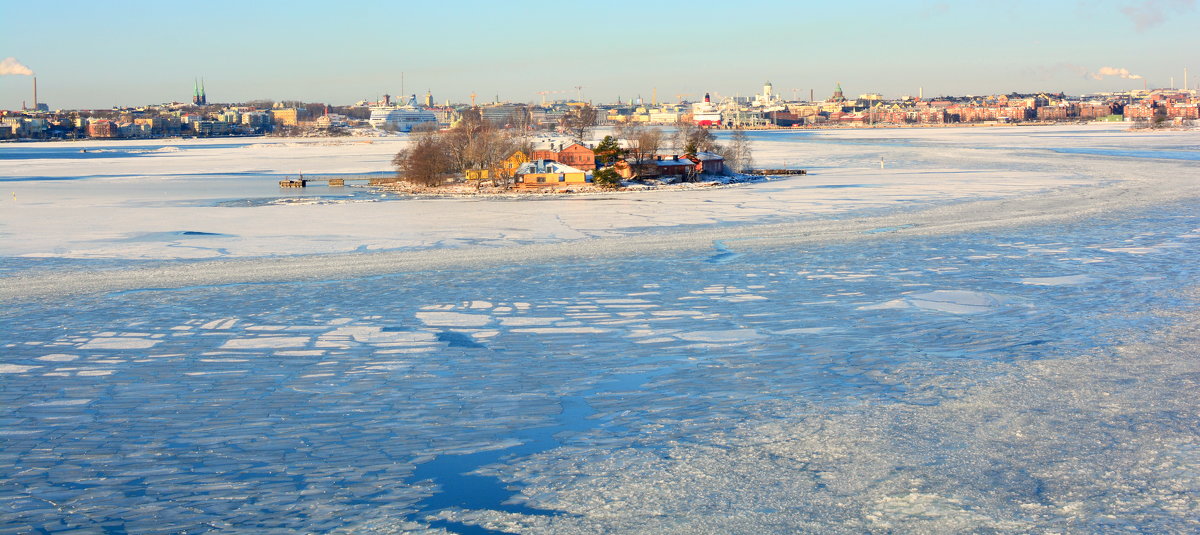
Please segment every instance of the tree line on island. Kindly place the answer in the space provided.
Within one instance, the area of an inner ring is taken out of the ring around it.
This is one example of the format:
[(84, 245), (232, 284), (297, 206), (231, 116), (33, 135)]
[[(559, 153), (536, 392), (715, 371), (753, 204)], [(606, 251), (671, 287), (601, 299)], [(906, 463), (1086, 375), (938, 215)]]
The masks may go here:
[[(394, 156), (393, 161), (399, 180), (426, 187), (439, 186), (463, 177), (473, 170), (495, 170), (501, 168), (506, 159), (518, 152), (531, 155), (535, 148), (534, 137), (539, 133), (525, 114), (515, 114), (504, 124), (497, 124), (484, 118), (477, 108), (463, 112), (461, 120), (449, 129), (441, 130), (432, 125), (413, 128), (409, 145)], [(596, 157), (596, 169), (593, 173), (593, 184), (598, 187), (612, 189), (620, 187), (622, 177), (616, 169), (618, 162), (635, 167), (650, 164), (665, 151), (689, 157), (709, 153), (724, 158), (726, 172), (748, 170), (753, 164), (750, 138), (740, 129), (734, 130), (727, 144), (720, 143), (709, 128), (681, 121), (671, 129), (628, 123), (614, 126), (613, 132), (591, 147)], [(596, 110), (587, 105), (568, 111), (559, 122), (557, 132), (573, 141), (587, 146), (596, 125)], [(506, 189), (513, 185), (514, 176), (493, 172), (489, 178), (495, 188)], [(696, 180), (694, 173), (684, 179)]]

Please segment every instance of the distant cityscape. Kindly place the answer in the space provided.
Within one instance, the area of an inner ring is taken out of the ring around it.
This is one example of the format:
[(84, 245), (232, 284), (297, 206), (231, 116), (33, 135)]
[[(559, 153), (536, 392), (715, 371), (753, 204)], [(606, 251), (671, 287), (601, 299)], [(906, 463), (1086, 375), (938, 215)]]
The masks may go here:
[(149, 138), (275, 135), (302, 136), (376, 135), (385, 132), (406, 132), (416, 128), (450, 128), (462, 119), (464, 111), (475, 110), (486, 120), (502, 128), (549, 130), (559, 128), (573, 109), (592, 108), (596, 126), (628, 124), (665, 125), (684, 124), (723, 129), (811, 128), (849, 126), (941, 126), (971, 124), (1030, 124), (1087, 121), (1123, 121), (1148, 126), (1190, 126), (1200, 118), (1200, 92), (1187, 86), (1185, 71), (1184, 89), (1166, 88), (1099, 93), (1075, 96), (1059, 92), (925, 97), (922, 92), (890, 99), (874, 92), (848, 96), (839, 82), (822, 98), (815, 89), (779, 91), (768, 81), (753, 96), (725, 96), (680, 94), (659, 96), (653, 89), (650, 97), (605, 103), (586, 101), (576, 89), (577, 98), (546, 99), (568, 91), (541, 91), (533, 102), (477, 101), (478, 95), (470, 94), (470, 102), (437, 102), (431, 92), (398, 98), (385, 94), (375, 101), (361, 101), (348, 105), (292, 101), (260, 100), (236, 103), (211, 103), (201, 78), (194, 81), (191, 101), (98, 110), (56, 110), (37, 98), (37, 80), (33, 78), (32, 103), (19, 110), (0, 111), (0, 140), (136, 139)]

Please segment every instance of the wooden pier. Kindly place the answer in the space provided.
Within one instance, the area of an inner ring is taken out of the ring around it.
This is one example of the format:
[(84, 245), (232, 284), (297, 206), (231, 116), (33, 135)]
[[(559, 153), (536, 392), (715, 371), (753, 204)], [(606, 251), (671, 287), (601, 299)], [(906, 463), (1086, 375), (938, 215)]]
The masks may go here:
[(279, 188), (304, 188), (317, 183), (323, 183), (330, 187), (340, 187), (344, 186), (349, 182), (357, 182), (364, 183), (368, 185), (379, 185), (395, 183), (400, 180), (393, 175), (357, 175), (316, 177), (314, 178), (301, 176), (297, 178), (286, 178), (279, 181)]

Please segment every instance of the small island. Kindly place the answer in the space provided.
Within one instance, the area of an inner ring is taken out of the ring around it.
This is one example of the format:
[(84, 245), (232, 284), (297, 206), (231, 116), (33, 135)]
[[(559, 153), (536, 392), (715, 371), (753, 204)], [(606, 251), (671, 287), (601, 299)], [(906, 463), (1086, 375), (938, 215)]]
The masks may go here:
[(752, 164), (752, 145), (744, 131), (734, 130), (728, 142), (722, 144), (706, 125), (684, 125), (672, 130), (633, 124), (619, 125), (597, 142), (592, 134), (596, 121), (596, 111), (589, 106), (578, 106), (565, 115), (555, 130), (539, 131), (527, 126), (497, 125), (473, 110), (463, 114), (462, 119), (446, 130), (414, 128), (410, 144), (394, 156), (395, 180), (382, 186), (396, 192), (438, 194), (572, 193), (655, 188), (667, 185), (715, 185), (746, 181)]

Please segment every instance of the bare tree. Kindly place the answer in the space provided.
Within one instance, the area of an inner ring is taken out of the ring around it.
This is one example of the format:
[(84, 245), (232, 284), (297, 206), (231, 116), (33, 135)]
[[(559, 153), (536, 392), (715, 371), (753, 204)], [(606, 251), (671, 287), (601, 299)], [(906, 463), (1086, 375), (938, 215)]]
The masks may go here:
[(673, 131), (669, 139), (671, 151), (680, 152), (685, 152), (685, 147), (693, 128), (695, 128), (694, 124), (681, 118), (675, 122)]
[(715, 137), (709, 128), (688, 123), (680, 126), (677, 136), (682, 142), (682, 152), (686, 154), (696, 154), (702, 152), (716, 152), (722, 149), (717, 142)]
[(514, 143), (512, 150), (521, 150), (527, 154), (531, 152), (533, 143), (532, 138), (533, 131), (537, 130), (538, 125), (533, 122), (533, 116), (532, 109), (523, 105), (518, 105), (511, 115), (509, 124), (511, 125), (510, 136)]
[(413, 125), (410, 129), (409, 132), (414, 135), (420, 134), (433, 133), (439, 131), (439, 125), (435, 122), (424, 122)]
[(460, 171), (471, 169), (494, 169), (517, 149), (518, 142), (514, 137), (484, 121), (472, 124), (464, 123), (442, 134), (443, 139), (455, 170)]
[(397, 177), (401, 180), (427, 186), (433, 186), (440, 185), (452, 170), (451, 161), (444, 142), (438, 134), (433, 132), (415, 134), (409, 146), (397, 153), (392, 162), (397, 169)]
[(743, 129), (737, 128), (733, 133), (730, 143), (726, 146), (714, 151), (724, 157), (726, 170), (739, 173), (744, 172), (748, 169), (753, 167), (753, 156), (750, 138)]
[(318, 117), (324, 115), (327, 105), (322, 103), (306, 103), (303, 105), (304, 113), (309, 117)]
[(657, 128), (626, 123), (617, 128), (617, 136), (627, 144), (627, 162), (633, 169), (636, 174), (641, 174), (647, 165), (655, 165), (653, 161), (664, 141), (662, 131)]
[(402, 180), (427, 185), (441, 184), (448, 176), (470, 170), (487, 170), (494, 176), (499, 170), (503, 161), (510, 156), (518, 145), (516, 137), (483, 120), (480, 114), (469, 111), (463, 113), (463, 120), (452, 129), (442, 132), (434, 130), (415, 129), (412, 134), (412, 142), (410, 146), (396, 155), (393, 163), (397, 168), (398, 175)]
[(590, 137), (590, 131), (595, 127), (597, 120), (596, 110), (589, 105), (584, 106), (572, 109), (565, 114), (562, 119), (560, 124), (563, 130), (576, 142), (585, 143)]
[(507, 123), (511, 129), (517, 132), (527, 132), (533, 128), (531, 111), (526, 105), (517, 105), (511, 114)]

